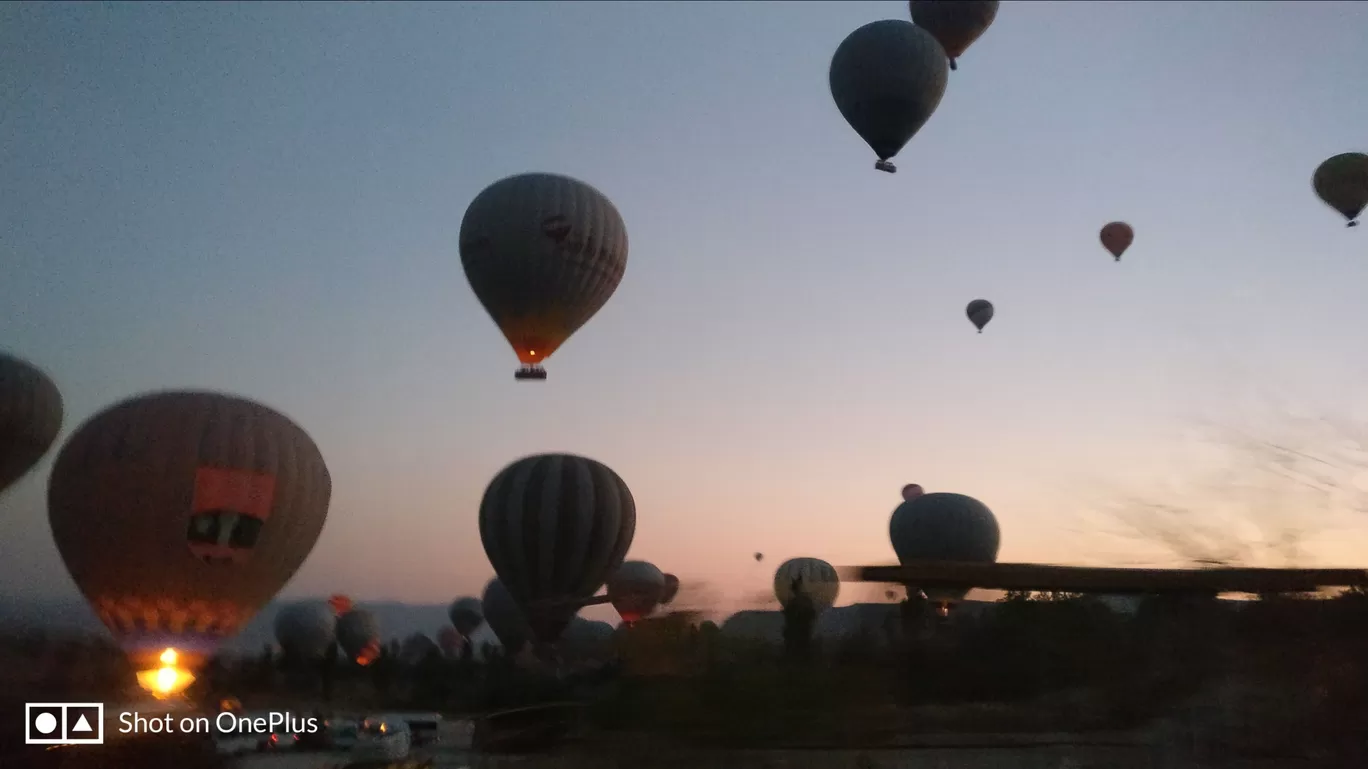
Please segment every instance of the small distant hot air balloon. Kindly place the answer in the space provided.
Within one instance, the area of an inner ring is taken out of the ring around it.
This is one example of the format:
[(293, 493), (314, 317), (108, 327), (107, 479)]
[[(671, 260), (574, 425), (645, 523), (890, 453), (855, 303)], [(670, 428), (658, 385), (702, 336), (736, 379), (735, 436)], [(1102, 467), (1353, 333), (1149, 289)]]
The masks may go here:
[(876, 169), (892, 173), (897, 169), (890, 161), (929, 120), (944, 96), (948, 79), (947, 57), (943, 48), (930, 33), (908, 22), (897, 20), (883, 20), (864, 25), (848, 35), (835, 51), (829, 70), (830, 89), (839, 111), (851, 126), (877, 155)]
[(63, 405), (61, 395), (53, 381), (39, 369), (18, 358), (0, 352), (0, 493), (29, 471), (50, 449), (60, 430), (63, 418)]
[(661, 605), (668, 605), (674, 600), (678, 593), (680, 586), (679, 578), (676, 575), (664, 573), (665, 589), (660, 601)]
[(335, 642), (336, 617), (330, 606), (310, 602), (286, 606), (276, 616), (274, 623), (274, 632), (277, 641), (288, 657), (301, 661), (315, 661), (321, 659)]
[(1134, 241), (1134, 232), (1130, 225), (1117, 221), (1106, 224), (1100, 231), (1100, 240), (1105, 249), (1112, 254), (1115, 260), (1119, 262), (1122, 256)]
[(347, 596), (338, 594), (332, 596), (328, 599), (328, 603), (335, 616), (339, 617), (346, 613), (352, 609), (352, 600)]
[(528, 173), (505, 178), (490, 185), (472, 200), (461, 222), (459, 248), (463, 268), (474, 294), (504, 334), (522, 364), (516, 379), (546, 379), (545, 370), (539, 365), (600, 310), (618, 288), (629, 256), (626, 226), (617, 210), (604, 194), (585, 183), (568, 177), (542, 173)]
[(936, 38), (946, 52), (951, 70), (957, 69), (956, 60), (978, 39), (984, 34), (995, 19), (999, 9), (999, 0), (909, 0), (909, 6), (913, 22)]
[(902, 489), (902, 496), (905, 501), (910, 501), (920, 496), (924, 493), (923, 487), (918, 484), (912, 483), (905, 485)]
[(754, 561), (758, 562), (763, 561), (763, 553), (757, 552), (753, 554)]
[(607, 591), (610, 601), (623, 620), (630, 625), (651, 613), (660, 604), (666, 588), (665, 575), (653, 564), (643, 561), (625, 561), (607, 581)]
[[(579, 603), (590, 598), (623, 561), (633, 539), (636, 522), (635, 502), (626, 484), (613, 470), (595, 460), (568, 454), (542, 454), (519, 459), (499, 472), (487, 488), (479, 508), (479, 527), (482, 544), (498, 578), (519, 603), (538, 642), (553, 643), (577, 611)], [(485, 609), (487, 619), (491, 610), (486, 600)]]
[(454, 601), (449, 608), (448, 615), (455, 629), (463, 636), (468, 637), (484, 622), (483, 609), (479, 599), (471, 597), (461, 597)]
[(380, 626), (377, 618), (369, 611), (359, 608), (355, 608), (338, 619), (336, 633), (338, 642), (349, 659), (361, 666), (366, 666), (373, 662), (380, 656), (381, 650)]
[(1326, 160), (1317, 168), (1313, 176), (1313, 187), (1319, 198), (1346, 218), (1348, 227), (1358, 226), (1357, 218), (1368, 205), (1368, 154), (1354, 152), (1337, 155)]
[(819, 613), (831, 607), (839, 594), (840, 580), (835, 568), (825, 561), (814, 558), (795, 558), (784, 562), (776, 571), (774, 579), (774, 588), (775, 594), (781, 605), (786, 607), (799, 594), (806, 595), (812, 602), (813, 606)]
[(983, 328), (991, 321), (994, 315), (994, 307), (991, 302), (983, 299), (977, 299), (972, 301), (967, 305), (966, 312), (967, 316), (973, 325), (977, 328), (979, 333), (982, 333)]
[(192, 667), (238, 630), (290, 579), (312, 550), (327, 517), (331, 483), (322, 455), (306, 432), (283, 415), (246, 399), (206, 392), (163, 392), (130, 398), (89, 418), (67, 441), (57, 456), (49, 483), (49, 520), (58, 551), (77, 585), (136, 665), (156, 665), (171, 651), (180, 664)]
[[(922, 495), (899, 505), (892, 514), (889, 527), (890, 539), (900, 562), (905, 565), (918, 561), (944, 561), (990, 563), (996, 561), (1000, 540), (1000, 533), (997, 520), (987, 506), (974, 498), (959, 494), (937, 492)], [(962, 589), (925, 589), (928, 598), (941, 602), (958, 601), (969, 591)]]

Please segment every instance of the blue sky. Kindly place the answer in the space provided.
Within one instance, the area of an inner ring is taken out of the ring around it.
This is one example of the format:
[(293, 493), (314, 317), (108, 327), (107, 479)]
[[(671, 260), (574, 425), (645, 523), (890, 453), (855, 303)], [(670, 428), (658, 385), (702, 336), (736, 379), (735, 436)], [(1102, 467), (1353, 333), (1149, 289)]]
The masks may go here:
[[(1363, 407), (1368, 230), (1351, 231), (1311, 194), (1310, 174), (1325, 156), (1367, 147), (1368, 5), (1353, 3), (1005, 3), (993, 27), (963, 58), (936, 115), (899, 156), (896, 176), (874, 172), (871, 153), (837, 113), (826, 85), (831, 53), (846, 34), (870, 20), (907, 17), (905, 2), (834, 3), (6, 4), (0, 14), (0, 345), (46, 367), (66, 393), (68, 432), (102, 406), (148, 388), (211, 387), (258, 399), (289, 414), (316, 438), (334, 475), (333, 512), (314, 553), (285, 593), (438, 600), (479, 590), (489, 575), (474, 519), (479, 496), (497, 469), (526, 453), (565, 449), (612, 465), (635, 492), (640, 516), (634, 553), (684, 577), (752, 591), (768, 581), (748, 555), (816, 555), (837, 563), (892, 560), (886, 522), (904, 482), (976, 495), (999, 514), (1005, 560), (1096, 561), (1096, 547), (1067, 536), (1081, 478), (1134, 482), (1173, 455), (1167, 435), (1189, 415), (1214, 413), (1248, 390), (1274, 385), (1335, 408)], [(626, 276), (608, 306), (548, 362), (548, 383), (514, 384), (515, 358), (467, 288), (455, 248), (463, 208), (490, 181), (529, 169), (575, 175), (605, 192), (624, 215), (632, 245)], [(0, 501), (0, 574), (6, 594), (71, 594), (46, 523), (42, 497), (51, 458)], [(1096, 231), (1113, 218), (1134, 224), (1137, 242), (1119, 265), (1101, 250)], [(998, 316), (979, 337), (962, 313), (975, 297), (993, 300)]]

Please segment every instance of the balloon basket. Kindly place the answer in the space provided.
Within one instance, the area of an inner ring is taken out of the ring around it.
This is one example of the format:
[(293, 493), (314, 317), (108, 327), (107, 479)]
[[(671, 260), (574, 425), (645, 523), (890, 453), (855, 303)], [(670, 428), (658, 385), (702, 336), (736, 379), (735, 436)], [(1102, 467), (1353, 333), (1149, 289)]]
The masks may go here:
[(515, 381), (526, 381), (530, 380), (535, 381), (546, 380), (547, 374), (545, 370), (538, 366), (526, 366), (519, 369), (515, 374)]
[(879, 160), (874, 164), (874, 168), (877, 170), (889, 173), (896, 173), (897, 169), (895, 165), (885, 160)]

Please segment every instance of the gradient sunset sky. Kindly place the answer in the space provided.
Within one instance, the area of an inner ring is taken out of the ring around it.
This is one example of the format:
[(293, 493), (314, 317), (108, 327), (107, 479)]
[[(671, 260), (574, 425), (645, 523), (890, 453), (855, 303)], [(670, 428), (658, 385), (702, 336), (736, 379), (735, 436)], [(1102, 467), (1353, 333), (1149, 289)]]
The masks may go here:
[[(892, 561), (887, 522), (905, 482), (978, 496), (999, 516), (1003, 559), (1087, 563), (1144, 561), (1148, 556), (1077, 526), (1100, 491), (1174, 475), (1175, 438), (1189, 419), (1237, 412), (1243, 401), (1274, 390), (1316, 407), (1368, 416), (1368, 227), (1353, 230), (1311, 193), (1310, 174), (1330, 154), (1368, 150), (1368, 3), (1004, 3), (993, 27), (964, 57), (934, 118), (897, 158), (897, 175), (874, 172), (872, 153), (835, 110), (826, 81), (831, 54), (847, 33), (872, 20), (907, 17), (906, 2), (889, 2), (368, 4), (2, 4), (0, 21), (0, 346), (48, 369), (66, 394), (66, 434), (101, 407), (146, 389), (219, 388), (271, 404), (307, 428), (325, 453), (335, 484), (330, 518), (315, 551), (284, 594), (438, 601), (479, 590), (491, 573), (478, 539), (475, 510), (489, 478), (529, 452), (570, 451), (605, 461), (628, 482), (640, 510), (633, 555), (734, 596), (763, 589), (781, 559), (806, 554), (842, 564)], [(530, 169), (568, 174), (592, 183), (619, 206), (631, 236), (627, 274), (609, 305), (549, 361), (547, 383), (514, 383), (515, 357), (465, 284), (456, 239), (465, 206), (489, 182)], [(75, 596), (52, 542), (43, 501), (51, 457), (0, 500), (0, 578), (5, 596)], [(1347, 523), (1314, 558), (1354, 566), (1368, 536)], [(1114, 218), (1134, 224), (1137, 242), (1119, 265), (1099, 246), (1097, 229)], [(964, 316), (965, 303), (981, 296), (997, 304), (997, 316), (980, 337)]]

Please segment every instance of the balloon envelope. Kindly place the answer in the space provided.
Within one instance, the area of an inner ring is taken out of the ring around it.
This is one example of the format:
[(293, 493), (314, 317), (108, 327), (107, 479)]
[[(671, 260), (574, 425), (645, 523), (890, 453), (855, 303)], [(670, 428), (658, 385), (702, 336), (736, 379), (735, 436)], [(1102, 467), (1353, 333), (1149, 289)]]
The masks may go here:
[(916, 483), (905, 485), (902, 489), (902, 496), (905, 501), (909, 501), (924, 494), (923, 487)]
[(1110, 222), (1100, 230), (1100, 240), (1106, 250), (1113, 255), (1117, 262), (1134, 241), (1134, 231), (1129, 225), (1123, 222)]
[(364, 609), (356, 608), (339, 618), (337, 622), (337, 639), (343, 650), (351, 661), (364, 666), (375, 660), (380, 655), (380, 627), (378, 619), (370, 612)]
[(29, 471), (50, 449), (60, 430), (63, 418), (63, 402), (57, 386), (45, 373), (26, 361), (0, 352), (0, 493)]
[(948, 79), (948, 67), (945, 51), (929, 33), (906, 21), (884, 20), (867, 24), (850, 33), (837, 48), (828, 71), (830, 88), (839, 111), (860, 137), (865, 140), (881, 161), (894, 157), (929, 120), (943, 98)]
[(665, 575), (654, 565), (644, 561), (626, 561), (616, 570), (607, 583), (609, 600), (625, 622), (632, 623), (651, 613), (660, 604), (666, 589)]
[(981, 333), (983, 329), (992, 319), (994, 315), (994, 308), (990, 301), (981, 299), (977, 299), (970, 302), (966, 308), (966, 314), (970, 321)]
[[(595, 460), (568, 454), (542, 454), (519, 459), (499, 472), (486, 489), (478, 515), (482, 543), (496, 574), (521, 607), (536, 638), (543, 642), (553, 642), (578, 610), (577, 602), (589, 599), (622, 563), (634, 536), (637, 510), (629, 488), (615, 472)], [(486, 616), (492, 610), (486, 601)]]
[(471, 202), (461, 222), (459, 248), (463, 268), (472, 290), (524, 364), (536, 364), (548, 358), (607, 302), (619, 285), (627, 264), (628, 242), (625, 224), (614, 205), (599, 191), (576, 179), (547, 173), (530, 173), (508, 177), (491, 184)]
[(337, 618), (331, 607), (323, 603), (308, 602), (285, 606), (277, 615), (274, 622), (274, 631), (277, 642), (288, 655), (300, 660), (320, 660), (336, 641), (335, 634)]
[(106, 625), (137, 662), (152, 662), (166, 646), (189, 655), (188, 664), (236, 632), (284, 585), (310, 553), (326, 520), (332, 482), (322, 456), (310, 437), (286, 417), (260, 404), (232, 396), (201, 392), (163, 392), (130, 398), (93, 416), (77, 429), (58, 454), (49, 483), (49, 520), (59, 553), (76, 583)]
[(1350, 226), (1355, 226), (1357, 218), (1368, 205), (1368, 155), (1361, 153), (1344, 153), (1325, 160), (1313, 174), (1313, 188), (1320, 199), (1347, 219)]
[(455, 629), (462, 635), (468, 637), (484, 622), (483, 608), (479, 599), (472, 597), (461, 597), (454, 601), (449, 608), (448, 615)]
[(952, 70), (956, 68), (955, 60), (963, 55), (968, 48), (985, 33), (995, 19), (999, 9), (999, 0), (909, 0), (909, 8), (913, 22), (936, 38), (946, 53)]
[(672, 574), (664, 574), (665, 587), (664, 592), (661, 598), (661, 604), (669, 604), (674, 600), (678, 593), (680, 585), (679, 578)]
[(815, 609), (819, 612), (831, 607), (839, 594), (840, 580), (834, 567), (825, 561), (813, 558), (796, 558), (783, 562), (776, 571), (774, 579), (774, 588), (775, 594), (781, 605), (787, 607), (799, 594), (807, 596), (812, 602)]
[[(990, 563), (996, 561), (1000, 540), (1000, 531), (996, 518), (988, 507), (974, 498), (959, 494), (938, 492), (923, 495), (897, 506), (890, 520), (890, 540), (901, 563), (907, 565), (917, 561), (948, 561)], [(926, 594), (935, 600), (960, 600), (968, 591), (964, 589), (927, 589)]]
[(527, 644), (531, 637), (531, 631), (522, 610), (513, 596), (499, 579), (494, 579), (487, 584), (483, 593), (482, 602), (485, 614), (485, 620), (504, 648), (511, 654), (516, 654)]

